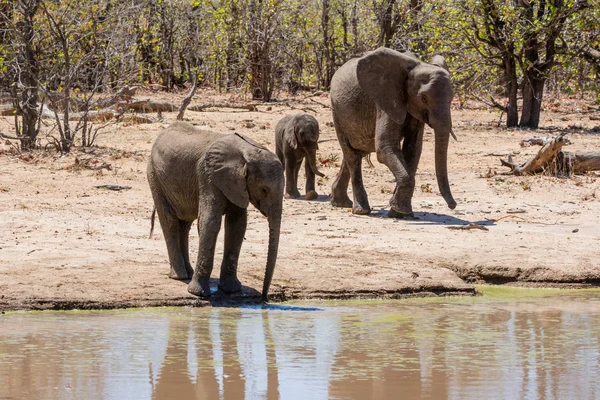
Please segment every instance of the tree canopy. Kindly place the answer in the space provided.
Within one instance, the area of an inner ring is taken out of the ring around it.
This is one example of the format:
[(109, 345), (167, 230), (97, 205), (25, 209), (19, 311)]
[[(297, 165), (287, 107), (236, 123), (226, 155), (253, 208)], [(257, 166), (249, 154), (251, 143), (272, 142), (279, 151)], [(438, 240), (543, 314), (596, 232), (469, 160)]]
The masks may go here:
[[(310, 88), (327, 90), (334, 71), (350, 58), (383, 45), (402, 51), (410, 51), (426, 62), (437, 53), (443, 55), (450, 66), (457, 96), (461, 99), (475, 97), (506, 112), (508, 126), (537, 127), (545, 87), (566, 93), (593, 93), (599, 102), (600, 50), (600, 6), (596, 0), (308, 0), (137, 0), (129, 2), (114, 0), (0, 0), (0, 81), (12, 94), (22, 119), (17, 132), (28, 139), (21, 143), (27, 148), (34, 145), (41, 104), (52, 104), (68, 114), (75, 104), (93, 106), (98, 93), (117, 90), (127, 84), (156, 85), (167, 91), (189, 86), (195, 81), (221, 90), (246, 89), (255, 100), (271, 101), (278, 90), (295, 91)], [(62, 146), (69, 148), (75, 134), (86, 126), (71, 126), (63, 121), (59, 128)]]

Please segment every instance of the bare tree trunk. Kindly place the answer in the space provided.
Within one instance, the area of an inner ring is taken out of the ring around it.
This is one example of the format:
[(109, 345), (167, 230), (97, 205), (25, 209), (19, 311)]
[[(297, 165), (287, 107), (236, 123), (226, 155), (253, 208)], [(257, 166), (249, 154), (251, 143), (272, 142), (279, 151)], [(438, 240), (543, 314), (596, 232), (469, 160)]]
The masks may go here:
[(39, 117), (38, 111), (39, 95), (38, 67), (35, 52), (33, 45), (35, 33), (33, 19), (39, 7), (40, 0), (31, 0), (20, 2), (23, 19), (21, 24), (22, 44), (19, 48), (18, 58), (21, 70), (20, 75), (20, 79), (24, 87), (21, 93), (19, 105), (22, 114), (21, 147), (22, 150), (30, 150), (34, 148), (36, 140), (39, 130), (37, 124)]
[(544, 89), (546, 78), (533, 73), (525, 73), (525, 85), (523, 89), (523, 104), (520, 125), (521, 127), (538, 128)]
[(386, 0), (387, 4), (382, 4), (385, 8), (379, 18), (380, 22), (380, 32), (378, 40), (378, 46), (390, 47), (391, 42), (395, 33), (393, 22), (393, 17), (392, 17), (395, 0)]
[[(506, 109), (507, 115), (507, 127), (518, 127), (518, 107), (517, 103), (518, 87), (518, 80), (516, 70), (516, 64), (515, 59), (509, 55), (503, 59), (504, 67), (504, 71), (505, 79), (508, 85), (507, 95), (508, 97), (508, 104)], [(512, 52), (512, 48), (509, 46), (509, 52)]]
[(262, 79), (260, 62), (261, 64), (258, 28), (259, 30), (259, 11), (256, 4), (257, 0), (250, 0), (249, 10), (248, 31), (248, 59), (250, 66), (250, 88), (253, 100), (263, 100), (265, 95), (262, 91), (262, 87), (261, 83)]
[(332, 38), (330, 34), (330, 18), (331, 0), (322, 0), (321, 28), (322, 30), (323, 44), (324, 72), (323, 79), (320, 86), (323, 88), (328, 90), (335, 70), (335, 56), (332, 44)]

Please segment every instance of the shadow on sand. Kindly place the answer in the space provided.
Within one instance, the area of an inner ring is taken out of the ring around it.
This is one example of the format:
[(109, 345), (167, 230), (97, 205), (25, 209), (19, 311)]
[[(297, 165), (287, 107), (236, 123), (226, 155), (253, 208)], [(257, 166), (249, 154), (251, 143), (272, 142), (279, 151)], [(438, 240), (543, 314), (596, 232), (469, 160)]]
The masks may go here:
[(474, 221), (470, 221), (450, 215), (437, 213), (418, 212), (414, 212), (414, 216), (403, 218), (392, 218), (388, 217), (388, 213), (389, 209), (383, 208), (379, 209), (373, 209), (369, 215), (369, 217), (394, 219), (398, 221), (405, 221), (412, 225), (437, 225), (460, 226), (465, 226), (471, 224), (475, 224), (485, 226), (494, 226), (497, 224), (493, 221), (486, 220)]

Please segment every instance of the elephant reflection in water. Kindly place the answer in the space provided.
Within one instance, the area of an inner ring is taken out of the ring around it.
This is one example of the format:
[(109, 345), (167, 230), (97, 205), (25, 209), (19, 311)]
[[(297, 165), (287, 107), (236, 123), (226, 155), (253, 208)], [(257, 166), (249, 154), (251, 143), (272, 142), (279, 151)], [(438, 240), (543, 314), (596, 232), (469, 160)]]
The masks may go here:
[(258, 310), (240, 310), (240, 315), (234, 317), (216, 309), (209, 312), (208, 321), (183, 322), (177, 327), (173, 326), (167, 352), (153, 398), (158, 399), (177, 397), (181, 399), (192, 398), (238, 399), (295, 398), (327, 399), (333, 361), (339, 346), (339, 319), (315, 313), (298, 318), (298, 314), (279, 315), (274, 319), (269, 319), (269, 314)]

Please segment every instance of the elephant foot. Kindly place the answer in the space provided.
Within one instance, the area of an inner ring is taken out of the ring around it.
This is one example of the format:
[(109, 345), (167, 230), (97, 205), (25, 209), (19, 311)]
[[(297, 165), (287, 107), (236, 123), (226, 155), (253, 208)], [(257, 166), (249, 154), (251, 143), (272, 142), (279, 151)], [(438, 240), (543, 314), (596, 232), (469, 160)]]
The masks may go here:
[(314, 200), (318, 198), (318, 193), (316, 191), (312, 190), (306, 193), (306, 200)]
[(353, 207), (353, 203), (348, 197), (340, 199), (338, 199), (334, 196), (332, 196), (330, 202), (331, 205), (336, 207), (351, 208)]
[(360, 215), (366, 215), (370, 214), (371, 210), (370, 207), (368, 207), (364, 208), (358, 205), (357, 205), (353, 207), (352, 212), (353, 214)]
[(224, 292), (225, 293), (232, 293), (239, 292), (242, 290), (242, 286), (240, 282), (237, 278), (233, 277), (235, 278), (221, 278), (218, 286), (220, 290)]
[(301, 196), (299, 192), (293, 192), (291, 193), (285, 193), (284, 198), (289, 199), (295, 199)]
[(169, 272), (168, 277), (175, 280), (186, 280), (192, 277), (193, 273), (193, 269), (192, 271), (191, 266), (189, 270), (186, 268), (185, 274), (181, 271), (176, 271), (172, 266)]
[(415, 219), (413, 212), (405, 213), (397, 211), (392, 208), (391, 208), (388, 213), (388, 218), (405, 219)]
[(210, 293), (209, 277), (201, 277), (199, 278), (193, 278), (191, 282), (189, 283), (188, 288), (188, 292), (199, 297), (206, 298), (210, 297)]

